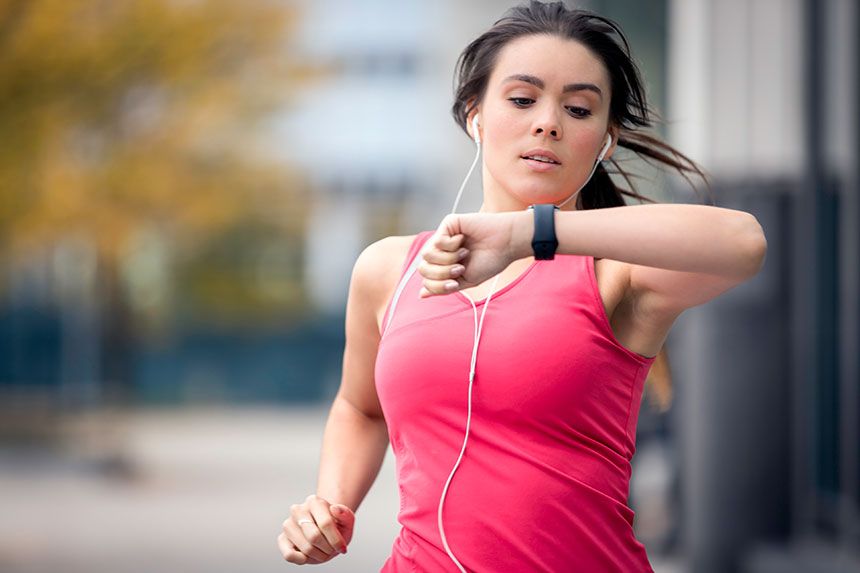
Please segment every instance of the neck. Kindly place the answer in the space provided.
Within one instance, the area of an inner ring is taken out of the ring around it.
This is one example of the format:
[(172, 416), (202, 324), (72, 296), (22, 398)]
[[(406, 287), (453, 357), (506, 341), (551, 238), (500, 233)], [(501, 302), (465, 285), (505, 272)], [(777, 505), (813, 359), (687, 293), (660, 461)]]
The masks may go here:
[[(483, 191), (483, 201), (479, 210), (480, 213), (495, 213), (517, 211), (524, 211), (533, 203), (524, 203), (517, 197), (488, 178), (484, 178), (485, 183)], [(560, 207), (560, 211), (576, 211), (576, 198), (574, 197)], [(569, 195), (553, 200), (553, 204), (558, 204), (568, 199)]]

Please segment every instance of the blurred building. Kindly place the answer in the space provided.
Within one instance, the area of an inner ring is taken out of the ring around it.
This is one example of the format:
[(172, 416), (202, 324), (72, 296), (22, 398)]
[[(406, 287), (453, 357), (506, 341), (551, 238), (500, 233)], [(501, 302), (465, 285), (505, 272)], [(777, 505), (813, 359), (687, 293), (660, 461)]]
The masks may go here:
[[(352, 266), (361, 248), (386, 235), (414, 233), (438, 222), (449, 210), (475, 149), (450, 116), (453, 66), (459, 50), (483, 27), (491, 23), (501, 10), (498, 2), (413, 2), (324, 0), (317, 2), (301, 2), (304, 25), (292, 49), (331, 71), (329, 77), (306, 88), (275, 133), (287, 143), (283, 152), (306, 167), (317, 190), (308, 233), (306, 285), (321, 312), (342, 315)], [(459, 210), (477, 210), (480, 204), (480, 174), (475, 175)]]
[(794, 572), (792, 571), (860, 571), (860, 434), (858, 272), (860, 257), (857, 130), (858, 8), (851, 0), (676, 0), (670, 3), (669, 111), (672, 141), (702, 162), (715, 175), (720, 205), (747, 210), (759, 217), (770, 243), (765, 268), (754, 280), (681, 317), (671, 340), (679, 385), (676, 427), (680, 442), (684, 548), (692, 571)]

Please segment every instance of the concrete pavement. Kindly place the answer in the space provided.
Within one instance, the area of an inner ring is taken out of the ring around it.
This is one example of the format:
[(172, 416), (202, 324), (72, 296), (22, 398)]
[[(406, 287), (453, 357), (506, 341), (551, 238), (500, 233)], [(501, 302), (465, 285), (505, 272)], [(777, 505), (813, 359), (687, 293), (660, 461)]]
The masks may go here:
[[(0, 451), (0, 569), (6, 573), (63, 573), (244, 572), (280, 572), (298, 569), (280, 558), (275, 539), (292, 503), (299, 502), (315, 490), (319, 453), (328, 407), (280, 407), (276, 408), (215, 408), (136, 412), (130, 414), (81, 417), (69, 421), (63, 450), (52, 453), (5, 448)], [(347, 553), (324, 565), (306, 566), (322, 572), (378, 572), (400, 527), (395, 520), (399, 502), (394, 472), (394, 456), (389, 449), (379, 477), (359, 509), (355, 533)], [(683, 570), (678, 565), (653, 560), (657, 573), (677, 573)]]

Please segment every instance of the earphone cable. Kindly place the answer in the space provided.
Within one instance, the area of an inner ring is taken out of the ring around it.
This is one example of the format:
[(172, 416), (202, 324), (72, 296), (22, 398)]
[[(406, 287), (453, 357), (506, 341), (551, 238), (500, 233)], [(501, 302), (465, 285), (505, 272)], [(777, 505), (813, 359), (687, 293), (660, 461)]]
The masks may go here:
[[(408, 281), (417, 269), (419, 263), (419, 259), (423, 254), (427, 246), (425, 242), (424, 246), (413, 260), (409, 269), (399, 283), (392, 300), (391, 306), (386, 324), (382, 331), (381, 336), (387, 330), (393, 318), (394, 309), (405, 286)], [(455, 214), (463, 192), (480, 156), (481, 148), (480, 144), (476, 144), (477, 150), (473, 162), (460, 187), (452, 208), (451, 214)]]
[(568, 202), (580, 192), (591, 179), (601, 161), (599, 160), (595, 162), (595, 163), (588, 177), (585, 181), (576, 192), (575, 192), (561, 203), (555, 206), (560, 208)]
[(473, 309), (475, 324), (475, 335), (470, 367), (467, 407), (467, 418), (464, 439), (458, 458), (447, 479), (440, 498), (437, 515), (437, 522), (442, 542), (445, 549), (449, 556), (462, 573), (466, 573), (466, 571), (451, 550), (446, 537), (442, 517), (443, 505), (450, 484), (457, 469), (464, 455), (469, 435), (472, 409), (472, 390), (474, 381), (477, 352), (487, 308), (499, 277), (496, 275), (482, 310), (480, 322), (478, 321), (476, 305), (472, 299), (463, 293), (469, 300)]

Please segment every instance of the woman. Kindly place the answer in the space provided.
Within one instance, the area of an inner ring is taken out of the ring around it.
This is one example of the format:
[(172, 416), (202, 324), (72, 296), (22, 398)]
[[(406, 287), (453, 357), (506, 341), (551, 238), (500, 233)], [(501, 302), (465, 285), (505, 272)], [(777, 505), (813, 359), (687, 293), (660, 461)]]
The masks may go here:
[[(627, 498), (639, 402), (646, 377), (675, 319), (686, 309), (704, 303), (759, 272), (767, 244), (757, 220), (749, 213), (703, 205), (625, 205), (621, 195), (642, 196), (616, 188), (604, 164), (619, 145), (685, 174), (702, 172), (687, 157), (638, 129), (652, 126), (640, 79), (622, 32), (613, 22), (592, 13), (534, 2), (514, 9), (465, 49), (459, 60), (454, 118), (483, 148), (483, 203), (478, 213), (448, 215), (436, 230), (405, 237), (388, 237), (367, 247), (355, 262), (347, 307), (343, 379), (325, 430), (317, 494), (293, 506), (277, 542), (287, 562), (322, 563), (344, 551), (351, 538), (357, 508), (376, 477), (390, 441), (396, 457), (401, 504), (398, 520), (403, 526), (382, 571), (652, 571), (644, 547), (636, 539)], [(557, 247), (546, 252), (534, 244), (537, 223), (544, 234), (547, 214), (553, 218)]]

